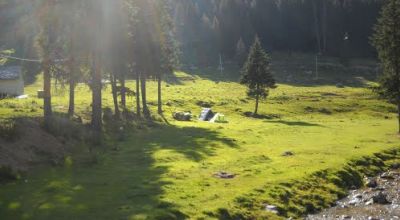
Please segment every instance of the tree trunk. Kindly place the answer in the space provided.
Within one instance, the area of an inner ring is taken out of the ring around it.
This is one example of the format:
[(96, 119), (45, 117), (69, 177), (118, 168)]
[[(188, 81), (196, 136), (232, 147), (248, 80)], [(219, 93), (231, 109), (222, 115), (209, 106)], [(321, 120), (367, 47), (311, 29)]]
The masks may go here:
[(256, 95), (256, 103), (255, 108), (254, 115), (257, 115), (258, 114), (259, 100), (259, 95)]
[(327, 50), (327, 32), (328, 26), (327, 22), (328, 12), (328, 1), (323, 0), (322, 2), (323, 6), (322, 11), (322, 45), (322, 51), (325, 53)]
[(121, 91), (121, 104), (123, 109), (126, 109), (126, 89), (125, 76), (123, 73), (120, 78), (121, 89), (120, 93)]
[(400, 101), (398, 101), (398, 117), (399, 131), (399, 135), (400, 133)]
[(140, 98), (140, 76), (138, 72), (136, 75), (136, 110), (137, 114), (140, 118), (141, 115), (141, 111)]
[(51, 97), (51, 81), (50, 64), (48, 60), (45, 60), (43, 63), (43, 78), (44, 82), (43, 87), (44, 95), (43, 93), (44, 105), (44, 122), (46, 127), (48, 126), (51, 119), (52, 114)]
[(99, 137), (101, 136), (102, 126), (102, 90), (101, 92), (102, 86), (102, 77), (100, 63), (96, 59), (93, 64), (92, 71), (92, 126), (95, 133), (95, 137)]
[(118, 101), (117, 85), (117, 81), (115, 76), (111, 73), (110, 74), (110, 79), (112, 91), (112, 94), (114, 106), (115, 117), (118, 119), (120, 119), (120, 113)]
[(321, 52), (321, 43), (319, 23), (318, 13), (317, 6), (317, 1), (319, 0), (313, 0), (312, 2), (313, 10), (315, 31), (317, 43), (318, 54), (319, 53)]
[(75, 112), (75, 89), (76, 85), (75, 81), (72, 76), (71, 79), (69, 81), (69, 102), (68, 117), (71, 118), (74, 116)]
[(140, 79), (141, 85), (142, 101), (142, 106), (143, 114), (145, 118), (149, 118), (150, 114), (147, 104), (147, 97), (146, 88), (146, 80), (145, 76), (141, 75)]
[(158, 113), (161, 114), (163, 113), (162, 106), (162, 77), (160, 73), (158, 76)]

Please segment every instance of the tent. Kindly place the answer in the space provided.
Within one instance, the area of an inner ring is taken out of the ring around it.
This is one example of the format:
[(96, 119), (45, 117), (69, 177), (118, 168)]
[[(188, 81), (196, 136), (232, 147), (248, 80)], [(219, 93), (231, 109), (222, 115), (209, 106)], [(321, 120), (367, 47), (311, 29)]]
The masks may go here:
[(228, 122), (225, 117), (225, 115), (218, 113), (210, 120), (210, 122), (215, 123), (226, 123)]
[(215, 114), (212, 112), (211, 108), (203, 108), (200, 114), (199, 119), (201, 121), (209, 121), (213, 118)]

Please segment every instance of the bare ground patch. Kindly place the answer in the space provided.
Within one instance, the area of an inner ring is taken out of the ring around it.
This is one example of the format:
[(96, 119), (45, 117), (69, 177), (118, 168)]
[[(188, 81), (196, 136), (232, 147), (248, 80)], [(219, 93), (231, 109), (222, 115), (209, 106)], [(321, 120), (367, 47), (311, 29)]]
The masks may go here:
[(67, 152), (66, 144), (62, 143), (61, 141), (51, 134), (42, 129), (38, 120), (32, 119), (14, 119), (15, 126), (13, 127), (15, 136), (10, 139), (0, 137), (0, 167), (13, 172), (23, 172), (28, 170), (34, 166), (41, 164), (58, 164), (62, 162)]

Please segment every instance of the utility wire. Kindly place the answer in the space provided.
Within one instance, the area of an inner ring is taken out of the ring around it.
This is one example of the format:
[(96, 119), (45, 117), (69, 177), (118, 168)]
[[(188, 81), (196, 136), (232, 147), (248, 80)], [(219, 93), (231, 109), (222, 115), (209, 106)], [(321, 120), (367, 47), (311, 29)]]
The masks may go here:
[(42, 61), (43, 60), (33, 59), (22, 58), (11, 56), (0, 54), (0, 58), (10, 59), (22, 61), (31, 62), (41, 63)]
[[(16, 57), (7, 55), (0, 54), (0, 58), (11, 59), (21, 61), (29, 62), (42, 63), (43, 60), (36, 59), (32, 59)], [(57, 63), (61, 62), (65, 62), (67, 60), (65, 59), (58, 59), (56, 60), (51, 61), (53, 62), (57, 62)]]

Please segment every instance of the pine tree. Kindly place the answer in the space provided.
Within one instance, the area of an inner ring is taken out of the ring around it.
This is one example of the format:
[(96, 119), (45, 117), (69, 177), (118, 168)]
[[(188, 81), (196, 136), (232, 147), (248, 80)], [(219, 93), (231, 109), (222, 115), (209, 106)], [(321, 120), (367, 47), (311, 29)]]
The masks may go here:
[(381, 16), (378, 20), (377, 24), (374, 29), (374, 34), (372, 38), (372, 43), (377, 50), (380, 61), (381, 60), (384, 72), (380, 79), (380, 84), (377, 89), (378, 93), (391, 102), (397, 105), (398, 109), (399, 125), (399, 134), (400, 132), (400, 28), (400, 0), (388, 0), (382, 9)]
[(103, 126), (102, 117), (103, 112), (102, 109), (102, 81), (103, 77), (104, 57), (104, 51), (103, 47), (104, 41), (104, 9), (102, 6), (107, 2), (103, 0), (100, 2), (97, 0), (90, 0), (84, 2), (86, 3), (87, 24), (90, 30), (88, 36), (95, 40), (90, 43), (88, 51), (89, 57), (91, 77), (90, 86), (92, 93), (92, 114), (91, 125), (93, 130), (94, 140), (101, 141), (102, 131), (102, 124)]
[(162, 106), (162, 79), (164, 75), (172, 74), (174, 70), (178, 65), (179, 59), (179, 53), (178, 44), (175, 38), (175, 27), (172, 19), (170, 14), (172, 10), (171, 8), (172, 4), (170, 1), (159, 1), (158, 4), (159, 15), (160, 13), (158, 24), (161, 27), (157, 28), (160, 31), (159, 35), (160, 37), (159, 42), (160, 52), (159, 60), (158, 64), (160, 67), (156, 76), (158, 83), (158, 113), (161, 115), (163, 111)]
[(248, 58), (243, 68), (241, 83), (248, 86), (248, 90), (247, 95), (250, 97), (255, 98), (256, 102), (255, 110), (253, 115), (257, 115), (258, 111), (259, 102), (260, 98), (266, 99), (269, 94), (269, 89), (276, 88), (275, 81), (271, 72), (270, 67), (270, 59), (267, 53), (263, 50), (262, 46), (258, 37), (256, 37), (255, 41), (250, 50)]
[(56, 40), (55, 31), (56, 21), (55, 12), (55, 0), (47, 0), (42, 3), (39, 14), (40, 28), (40, 33), (38, 34), (36, 42), (38, 51), (42, 59), (43, 83), (43, 101), (44, 123), (47, 128), (49, 124), (51, 119), (52, 114), (51, 93), (51, 61), (53, 53), (55, 49), (55, 44)]

